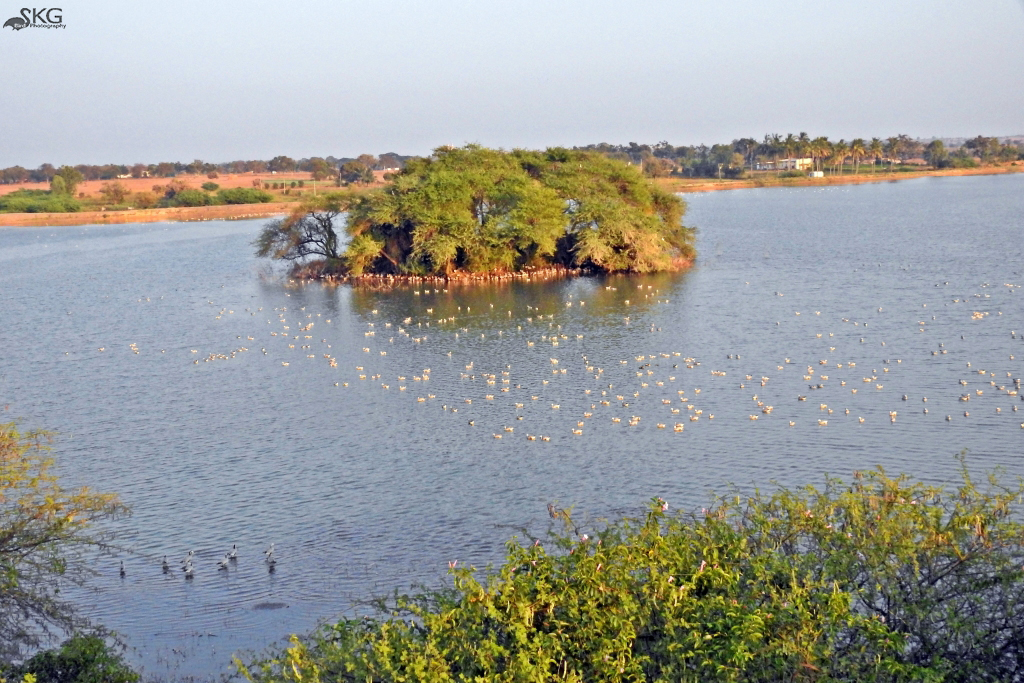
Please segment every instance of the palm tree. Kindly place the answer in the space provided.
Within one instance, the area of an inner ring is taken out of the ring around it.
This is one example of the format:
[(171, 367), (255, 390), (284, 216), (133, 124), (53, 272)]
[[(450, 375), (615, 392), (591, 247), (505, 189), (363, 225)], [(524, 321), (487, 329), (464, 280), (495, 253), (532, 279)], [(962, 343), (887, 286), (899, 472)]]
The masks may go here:
[(820, 161), (822, 167), (818, 170), (824, 170), (824, 159), (831, 155), (832, 150), (832, 146), (827, 137), (821, 136), (811, 141), (809, 150), (817, 168)]
[(864, 157), (867, 152), (865, 145), (865, 140), (858, 138), (851, 141), (849, 151), (850, 155), (853, 159), (855, 164), (855, 176), (859, 171), (859, 166), (860, 160)]
[(885, 148), (886, 155), (888, 154), (890, 162), (890, 174), (893, 170), (894, 158), (898, 155), (901, 140), (897, 137), (891, 137), (886, 139)]
[(842, 175), (842, 168), (849, 151), (849, 147), (845, 141), (842, 139), (833, 146), (833, 157), (835, 161), (836, 168), (838, 169), (840, 175)]
[(874, 161), (872, 165), (874, 173), (877, 169), (877, 163), (883, 152), (883, 146), (881, 141), (878, 137), (873, 137), (867, 150), (870, 156), (873, 157)]
[(764, 138), (763, 146), (765, 150), (765, 154), (770, 154), (773, 158), (774, 163), (778, 175), (778, 156), (780, 149), (781, 139), (779, 134), (766, 134)]
[(797, 155), (802, 158), (809, 156), (810, 138), (806, 132), (800, 132), (797, 138)]
[(782, 142), (782, 145), (788, 159), (794, 159), (798, 143), (796, 137), (790, 133), (785, 138)]

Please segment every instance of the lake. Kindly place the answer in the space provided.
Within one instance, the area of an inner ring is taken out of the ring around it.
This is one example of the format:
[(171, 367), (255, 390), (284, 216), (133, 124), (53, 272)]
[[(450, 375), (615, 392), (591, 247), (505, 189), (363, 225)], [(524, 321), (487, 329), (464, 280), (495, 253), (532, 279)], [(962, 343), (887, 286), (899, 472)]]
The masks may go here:
[[(101, 560), (89, 590), (74, 593), (85, 614), (125, 635), (132, 658), (152, 676), (208, 678), (229, 671), (232, 652), (262, 648), (331, 616), (362, 614), (366, 598), (419, 582), (437, 586), (451, 561), (482, 566), (501, 559), (508, 538), (549, 529), (546, 502), (569, 508), (587, 525), (642, 512), (648, 499), (661, 495), (674, 507), (700, 507), (712, 490), (811, 484), (878, 465), (940, 484), (958, 479), (960, 451), (974, 472), (1002, 466), (1010, 477), (1024, 476), (1024, 396), (1014, 394), (1024, 358), (1024, 175), (936, 178), (829, 188), (780, 188), (690, 195), (687, 223), (698, 226), (700, 259), (689, 273), (442, 287), (416, 285), (386, 291), (294, 283), (252, 253), (260, 221), (0, 229), (0, 290), (2, 294), (0, 401), (23, 426), (51, 428), (64, 480), (120, 493), (135, 514), (117, 523), (125, 553)], [(193, 549), (195, 578), (160, 572), (163, 555), (174, 565)], [(215, 564), (236, 543), (239, 560), (223, 572)], [(271, 574), (262, 557), (271, 542), (278, 562)]]

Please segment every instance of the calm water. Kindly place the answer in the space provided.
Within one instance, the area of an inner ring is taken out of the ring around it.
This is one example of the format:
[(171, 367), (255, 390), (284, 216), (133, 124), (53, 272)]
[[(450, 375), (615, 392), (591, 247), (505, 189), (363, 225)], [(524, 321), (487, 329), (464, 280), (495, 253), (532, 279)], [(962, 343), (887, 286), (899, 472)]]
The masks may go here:
[[(841, 475), (878, 464), (932, 481), (955, 480), (958, 451), (967, 448), (969, 464), (1024, 476), (1024, 402), (1010, 392), (1024, 360), (1024, 175), (930, 179), (848, 187), (752, 190), (690, 196), (689, 223), (699, 226), (701, 259), (691, 272), (673, 276), (596, 278), (469, 288), (409, 288), (383, 292), (287, 283), (251, 256), (259, 221), (0, 230), (0, 289), (2, 300), (0, 399), (24, 425), (58, 431), (57, 450), (66, 479), (121, 493), (135, 514), (121, 523), (127, 578), (118, 578), (118, 559), (104, 559), (91, 591), (77, 598), (91, 616), (126, 635), (136, 660), (152, 675), (210, 677), (229, 670), (230, 653), (264, 646), (329, 616), (357, 613), (356, 600), (419, 581), (436, 585), (452, 559), (480, 565), (500, 559), (504, 542), (520, 528), (547, 529), (546, 502), (554, 501), (588, 520), (638, 513), (652, 495), (689, 508), (727, 486), (819, 483), (826, 472)], [(195, 579), (159, 571), (163, 554), (175, 565), (191, 548), (197, 555)], [(215, 564), (233, 542), (240, 548), (236, 566), (219, 573)], [(261, 557), (270, 542), (276, 543), (277, 569), (269, 575)]]

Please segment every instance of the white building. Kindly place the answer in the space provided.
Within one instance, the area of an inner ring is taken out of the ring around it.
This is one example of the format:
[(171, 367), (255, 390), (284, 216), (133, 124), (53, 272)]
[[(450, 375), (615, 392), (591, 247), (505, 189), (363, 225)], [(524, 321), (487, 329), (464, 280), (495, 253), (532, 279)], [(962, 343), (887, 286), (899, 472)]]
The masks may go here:
[(759, 162), (756, 166), (756, 170), (807, 170), (813, 168), (814, 163), (812, 158), (807, 157), (803, 158), (787, 158), (774, 161)]

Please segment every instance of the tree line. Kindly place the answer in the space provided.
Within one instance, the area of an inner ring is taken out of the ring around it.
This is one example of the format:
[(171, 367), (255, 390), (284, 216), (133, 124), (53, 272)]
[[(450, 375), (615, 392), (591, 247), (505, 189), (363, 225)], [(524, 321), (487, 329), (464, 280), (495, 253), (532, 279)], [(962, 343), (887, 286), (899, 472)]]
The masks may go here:
[(62, 168), (74, 168), (84, 180), (112, 180), (121, 178), (172, 177), (185, 174), (194, 175), (206, 175), (214, 173), (310, 172), (317, 180), (347, 176), (351, 182), (372, 181), (372, 172), (401, 168), (410, 157), (393, 153), (386, 153), (379, 156), (364, 154), (354, 158), (333, 156), (304, 158), (297, 160), (287, 156), (277, 156), (269, 160), (240, 160), (218, 163), (209, 163), (198, 159), (189, 163), (175, 162), (163, 162), (152, 164), (137, 163), (132, 165), (116, 164), (63, 166), (59, 168), (46, 162), (33, 170), (18, 165), (0, 169), (0, 184), (14, 184), (30, 182), (50, 183)]
[(947, 145), (940, 139), (924, 141), (902, 134), (886, 138), (861, 138), (833, 141), (823, 136), (813, 138), (805, 132), (787, 135), (769, 134), (760, 139), (740, 138), (727, 144), (675, 146), (666, 141), (651, 145), (632, 142), (627, 145), (600, 143), (583, 147), (642, 167), (645, 174), (654, 177), (674, 175), (693, 177), (724, 177), (735, 178), (764, 167), (778, 166), (779, 159), (810, 158), (814, 170), (843, 173), (850, 164), (856, 174), (864, 164), (872, 168), (892, 167), (918, 158), (934, 168), (976, 167), (980, 164), (1006, 163), (1024, 159), (1024, 142), (1001, 142), (999, 138), (980, 136), (969, 139), (958, 145)]
[[(600, 143), (573, 148), (598, 152), (642, 167), (645, 174), (655, 177), (673, 174), (696, 177), (736, 177), (756, 169), (758, 165), (786, 158), (812, 158), (815, 169), (843, 172), (845, 165), (853, 164), (856, 172), (862, 164), (879, 167), (921, 158), (935, 168), (964, 167), (1024, 160), (1024, 142), (1002, 141), (996, 137), (979, 136), (949, 146), (940, 139), (918, 140), (903, 134), (890, 137), (831, 141), (823, 136), (811, 138), (806, 132), (786, 135), (768, 134), (761, 139), (741, 138), (726, 144), (675, 146), (665, 141), (652, 145), (632, 142), (626, 145)], [(184, 174), (296, 172), (308, 172), (317, 180), (335, 180), (340, 184), (369, 183), (374, 180), (373, 171), (394, 171), (402, 168), (414, 156), (386, 153), (379, 156), (364, 154), (354, 157), (311, 157), (297, 160), (283, 155), (267, 160), (240, 160), (218, 163), (195, 160), (189, 163), (173, 162), (128, 165), (116, 164), (74, 166), (84, 180), (111, 180), (119, 178), (172, 177)], [(50, 182), (60, 169), (47, 162), (35, 169), (13, 166), (0, 170), (0, 185), (29, 182)]]

